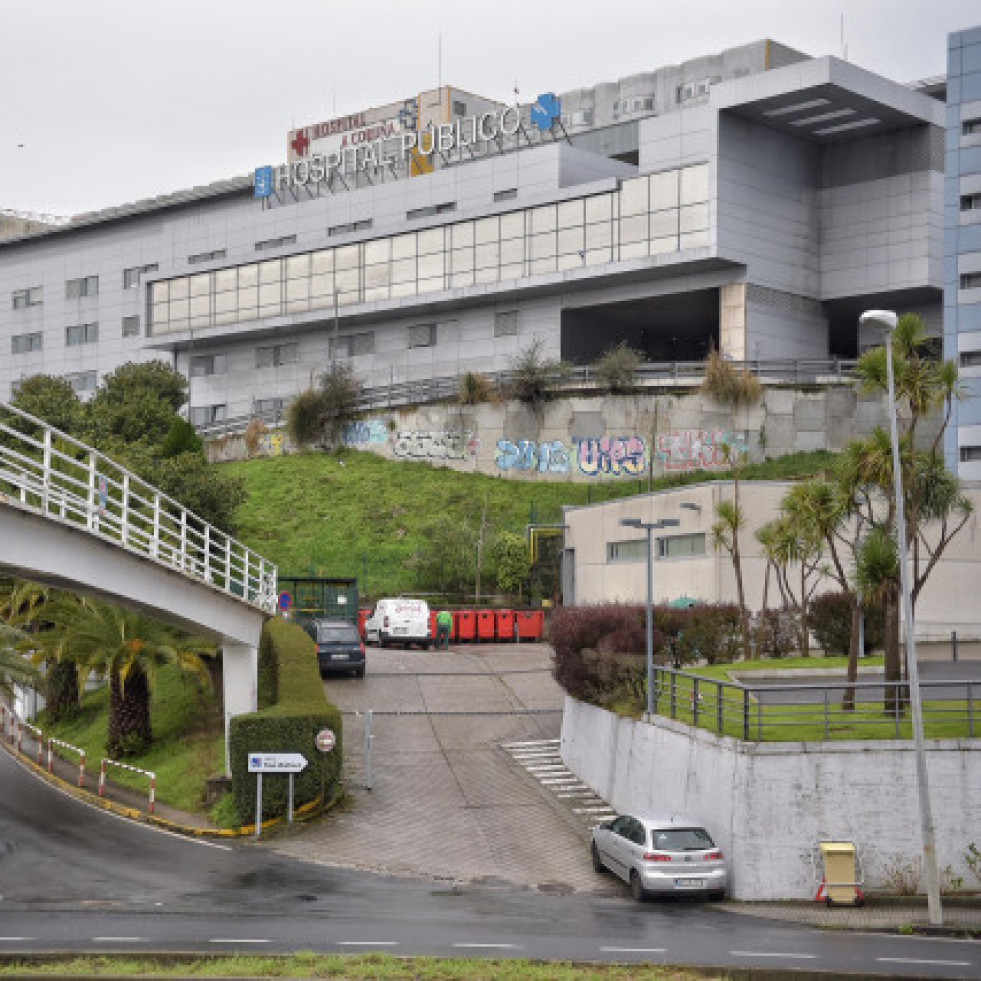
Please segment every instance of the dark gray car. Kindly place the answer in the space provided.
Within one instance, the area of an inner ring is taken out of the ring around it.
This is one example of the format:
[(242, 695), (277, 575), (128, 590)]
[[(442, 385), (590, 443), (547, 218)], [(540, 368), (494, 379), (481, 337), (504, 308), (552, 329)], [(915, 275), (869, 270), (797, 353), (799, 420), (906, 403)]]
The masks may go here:
[(322, 677), (330, 673), (351, 672), (362, 678), (365, 673), (365, 648), (356, 625), (348, 621), (316, 619), (307, 623), (304, 628), (317, 645), (318, 666)]

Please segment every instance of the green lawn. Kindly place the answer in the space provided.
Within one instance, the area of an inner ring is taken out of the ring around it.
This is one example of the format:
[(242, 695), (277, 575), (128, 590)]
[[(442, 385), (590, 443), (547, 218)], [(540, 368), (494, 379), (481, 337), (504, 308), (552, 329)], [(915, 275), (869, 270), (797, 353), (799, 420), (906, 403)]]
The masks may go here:
[[(721, 734), (753, 741), (783, 741), (912, 739), (912, 726), (909, 711), (898, 721), (885, 713), (881, 702), (857, 702), (854, 710), (846, 712), (841, 709), (841, 689), (829, 691), (827, 704), (760, 705), (750, 694), (748, 702), (740, 689), (699, 683), (696, 720), (695, 679), (677, 675), (673, 689), (667, 679), (656, 699), (655, 712), (719, 733), (721, 712)], [(830, 669), (835, 673), (824, 677), (786, 679), (787, 684), (819, 683), (823, 680), (844, 682), (847, 659), (839, 657), (814, 657), (739, 662), (686, 669), (685, 674), (713, 681), (729, 681), (731, 672), (769, 674), (788, 669)], [(967, 738), (970, 734), (967, 702), (927, 700), (923, 702), (924, 729), (926, 738)], [(881, 656), (861, 659), (860, 667), (882, 667)], [(975, 720), (975, 736), (981, 729), (981, 720)]]
[[(523, 534), (528, 523), (560, 523), (563, 505), (580, 505), (647, 492), (647, 479), (599, 479), (588, 482), (523, 480), (464, 473), (423, 463), (394, 462), (364, 451), (344, 450), (337, 455), (313, 452), (220, 465), (227, 473), (243, 478), (248, 497), (237, 513), (239, 538), (277, 564), (282, 575), (322, 575), (359, 578), (361, 594), (374, 597), (419, 589), (410, 561), (439, 524), (479, 523), (485, 503), (490, 534), (505, 529)], [(827, 467), (834, 456), (825, 452), (799, 454), (745, 468), (746, 478), (808, 477)], [(654, 480), (654, 489), (729, 477), (729, 473), (697, 473)]]
[[(151, 718), (154, 741), (147, 753), (124, 761), (157, 774), (156, 798), (161, 802), (192, 813), (205, 813), (204, 792), (207, 779), (224, 771), (224, 739), (221, 712), (221, 693), (200, 693), (192, 680), (183, 678), (176, 667), (168, 666), (158, 671), (151, 709)], [(97, 786), (101, 759), (106, 755), (108, 688), (102, 687), (83, 696), (81, 712), (73, 719), (50, 725), (43, 712), (38, 721), (46, 737), (54, 736), (86, 751), (86, 786), (93, 789)], [(112, 767), (108, 777), (115, 782), (141, 792), (148, 792), (148, 778)], [(74, 754), (62, 752), (66, 759), (75, 760)]]

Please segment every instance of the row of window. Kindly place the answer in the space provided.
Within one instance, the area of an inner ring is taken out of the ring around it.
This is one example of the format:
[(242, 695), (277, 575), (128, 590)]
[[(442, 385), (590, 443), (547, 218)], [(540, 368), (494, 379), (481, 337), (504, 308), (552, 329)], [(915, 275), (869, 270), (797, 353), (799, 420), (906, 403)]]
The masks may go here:
[[(673, 559), (699, 557), (706, 555), (706, 533), (690, 533), (655, 538), (655, 554), (658, 559)], [(607, 543), (607, 563), (647, 561), (647, 539), (632, 539)]]
[[(70, 373), (63, 376), (75, 392), (80, 395), (92, 392), (96, 389), (98, 380), (97, 371), (83, 371), (85, 372)], [(11, 395), (16, 395), (25, 379), (24, 378), (11, 382)]]
[[(97, 342), (99, 338), (99, 323), (92, 323), (73, 325), (65, 328), (65, 345), (70, 347)], [(43, 332), (37, 331), (13, 335), (11, 339), (11, 354), (21, 354), (43, 350)], [(121, 336), (125, 337), (140, 336), (140, 316), (135, 315), (122, 318)]]
[(157, 335), (354, 304), (409, 297), (455, 288), (492, 283), (706, 246), (709, 239), (709, 173), (705, 164), (625, 180), (616, 191), (346, 245), (156, 281), (150, 285), (150, 334)]
[(974, 272), (972, 273), (965, 273), (960, 275), (959, 280), (960, 290), (981, 288), (981, 272)]
[(981, 134), (981, 117), (964, 120), (962, 123), (962, 133), (964, 136)]

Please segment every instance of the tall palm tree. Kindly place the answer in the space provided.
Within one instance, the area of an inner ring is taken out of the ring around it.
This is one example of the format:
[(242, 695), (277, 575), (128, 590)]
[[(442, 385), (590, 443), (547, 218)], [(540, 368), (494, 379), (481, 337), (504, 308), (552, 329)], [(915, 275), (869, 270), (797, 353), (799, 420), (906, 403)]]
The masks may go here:
[(749, 659), (753, 658), (754, 654), (750, 636), (748, 611), (746, 605), (739, 536), (745, 525), (745, 514), (739, 502), (740, 460), (732, 460), (730, 444), (725, 444), (723, 450), (725, 458), (731, 464), (733, 479), (733, 499), (719, 502), (715, 509), (716, 519), (711, 528), (711, 536), (715, 550), (728, 552), (733, 566), (736, 583), (744, 658)]
[(14, 686), (21, 685), (36, 687), (40, 682), (40, 674), (18, 648), (25, 636), (23, 632), (4, 623), (0, 623), (0, 695), (9, 701), (15, 697)]
[(152, 742), (150, 703), (158, 668), (166, 664), (177, 664), (182, 672), (194, 678), (205, 689), (210, 688), (210, 675), (202, 655), (211, 651), (212, 645), (200, 639), (184, 637), (168, 627), (137, 612), (90, 599), (65, 596), (53, 603), (49, 615), (54, 623), (58, 641), (91, 672), (103, 674), (109, 682), (109, 706), (107, 753), (114, 757), (139, 754)]

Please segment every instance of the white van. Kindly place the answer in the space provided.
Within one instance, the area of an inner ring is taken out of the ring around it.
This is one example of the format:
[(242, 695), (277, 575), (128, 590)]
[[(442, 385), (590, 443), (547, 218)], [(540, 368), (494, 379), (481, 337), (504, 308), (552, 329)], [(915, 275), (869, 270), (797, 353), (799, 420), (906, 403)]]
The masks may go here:
[(369, 643), (378, 643), (382, 648), (392, 644), (407, 646), (418, 644), (427, 649), (433, 644), (429, 605), (424, 600), (401, 598), (388, 598), (378, 600), (372, 615), (365, 621), (365, 640)]

